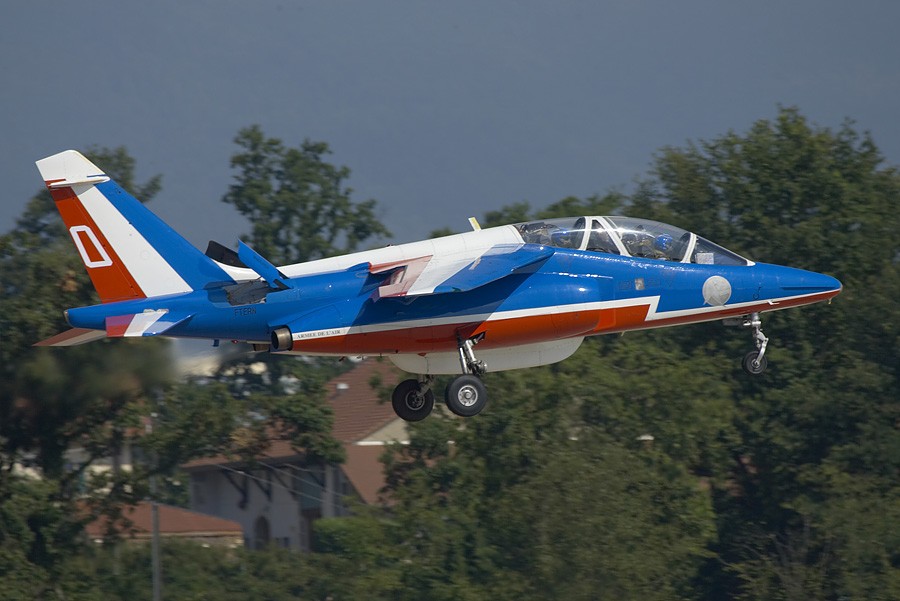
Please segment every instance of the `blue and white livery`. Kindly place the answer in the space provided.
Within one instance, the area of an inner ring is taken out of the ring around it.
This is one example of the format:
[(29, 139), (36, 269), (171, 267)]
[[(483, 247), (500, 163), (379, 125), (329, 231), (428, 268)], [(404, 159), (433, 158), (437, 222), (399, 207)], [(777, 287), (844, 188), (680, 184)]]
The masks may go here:
[(457, 374), (446, 391), (447, 408), (461, 416), (474, 416), (484, 407), (486, 396), (481, 377), (485, 372), (538, 366), (563, 360), (576, 351), (585, 336), (724, 319), (751, 328), (757, 347), (745, 357), (743, 367), (753, 375), (765, 371), (767, 339), (761, 331), (759, 313), (829, 300), (840, 292), (841, 284), (831, 276), (747, 260), (691, 232), (653, 221), (617, 216), (585, 216), (520, 223), (470, 232), (277, 268), (242, 242), (236, 252), (212, 242), (204, 255), (76, 151), (69, 150), (36, 162), (103, 303), (65, 312), (74, 329), (37, 344), (67, 346), (107, 337), (161, 336), (247, 341), (260, 350), (284, 354), (381, 355), (420, 377), (402, 382), (393, 393), (393, 405), (399, 416), (414, 422), (431, 412), (435, 398), (430, 388), (435, 374)]

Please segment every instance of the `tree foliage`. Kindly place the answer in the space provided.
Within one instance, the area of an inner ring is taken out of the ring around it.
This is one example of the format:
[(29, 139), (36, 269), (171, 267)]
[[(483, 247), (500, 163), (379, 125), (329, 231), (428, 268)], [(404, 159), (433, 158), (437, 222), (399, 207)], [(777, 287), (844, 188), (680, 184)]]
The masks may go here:
[[(796, 109), (782, 109), (775, 120), (758, 122), (746, 132), (660, 151), (651, 173), (630, 196), (615, 193), (583, 200), (567, 198), (539, 213), (523, 202), (485, 215), (484, 226), (565, 215), (622, 213), (674, 223), (754, 258), (833, 274), (846, 288), (833, 304), (763, 315), (773, 361), (763, 380), (743, 376), (736, 361), (751, 343), (747, 335), (706, 324), (587, 341), (577, 354), (556, 367), (487, 376), (492, 401), (485, 413), (466, 422), (464, 430), (438, 431), (439, 420), (414, 427), (411, 446), (387, 461), (390, 492), (398, 503), (378, 522), (360, 516), (359, 537), (340, 526), (342, 540), (370, 549), (368, 558), (391, 549), (386, 565), (360, 564), (418, 593), (450, 598), (557, 596), (593, 598), (617, 597), (790, 599), (895, 598), (898, 575), (895, 499), (900, 417), (899, 288), (898, 175), (883, 159), (869, 136), (855, 132), (848, 121), (837, 132), (811, 125)], [(354, 558), (353, 549), (330, 541), (328, 552)], [(649, 450), (637, 438), (652, 435)], [(640, 491), (654, 491), (645, 505)]]
[(238, 172), (223, 201), (232, 205), (252, 223), (250, 245), (271, 262), (278, 265), (307, 261), (356, 250), (359, 244), (371, 238), (391, 235), (376, 217), (376, 201), (372, 199), (359, 203), (350, 201), (351, 189), (343, 184), (350, 175), (350, 168), (334, 166), (324, 160), (331, 151), (326, 143), (306, 140), (297, 148), (287, 148), (278, 138), (267, 138), (258, 125), (241, 129), (234, 141), (243, 151), (232, 156), (231, 165)]
[[(169, 380), (168, 356), (160, 340), (139, 346), (125, 341), (108, 341), (68, 349), (32, 348), (33, 343), (67, 329), (62, 312), (69, 307), (93, 304), (99, 301), (46, 190), (32, 198), (14, 230), (0, 237), (0, 336), (4, 341), (0, 354), (0, 512), (7, 517), (0, 524), (0, 540), (10, 563), (0, 568), (0, 578), (35, 575), (32, 591), (51, 589), (60, 577), (60, 565), (77, 546), (77, 534), (93, 510), (77, 509), (76, 500), (84, 497), (86, 485), (92, 484), (88, 467), (115, 454), (122, 447), (130, 429), (140, 426), (140, 402)], [(93, 509), (134, 498), (144, 490), (139, 481), (125, 474), (105, 478), (96, 484), (104, 489)], [(134, 186), (133, 161), (123, 149), (95, 149), (90, 154), (111, 176)], [(135, 187), (146, 201), (159, 189), (159, 176)], [(73, 464), (66, 452), (75, 445), (83, 451)], [(30, 471), (44, 479), (40, 483), (21, 473)]]
[[(643, 183), (632, 200), (647, 216), (674, 223), (720, 242), (759, 261), (778, 263), (832, 274), (844, 283), (844, 291), (831, 305), (763, 315), (773, 368), (761, 382), (736, 376), (733, 392), (734, 424), (737, 434), (724, 447), (732, 458), (729, 482), (714, 481), (721, 543), (715, 549), (733, 570), (722, 574), (718, 586), (740, 588), (742, 584), (728, 581), (728, 574), (738, 574), (750, 598), (832, 598), (837, 595), (859, 595), (861, 590), (893, 590), (899, 567), (888, 561), (870, 561), (854, 550), (856, 537), (834, 517), (850, 504), (860, 507), (854, 526), (869, 534), (874, 557), (895, 556), (896, 541), (875, 526), (890, 510), (897, 468), (900, 383), (900, 328), (897, 284), (900, 273), (900, 239), (896, 235), (900, 219), (894, 208), (900, 196), (900, 176), (885, 164), (870, 135), (857, 133), (848, 121), (837, 131), (812, 125), (795, 109), (782, 109), (775, 120), (755, 123), (745, 135), (730, 132), (721, 138), (660, 151), (651, 178)], [(720, 356), (739, 356), (730, 337), (706, 325), (677, 331), (667, 338), (687, 352), (704, 345)], [(854, 481), (853, 492), (843, 486)]]
[[(124, 507), (148, 496), (147, 476), (151, 473), (169, 474), (194, 457), (216, 454), (250, 457), (276, 437), (316, 455), (339, 461), (343, 450), (331, 437), (331, 413), (316, 396), (299, 389), (294, 396), (240, 395), (223, 385), (175, 384), (169, 346), (164, 340), (106, 340), (69, 348), (32, 348), (32, 343), (67, 329), (63, 310), (100, 302), (48, 193), (43, 190), (31, 200), (14, 230), (0, 237), (0, 359), (0, 564), (0, 590), (10, 591), (14, 582), (25, 599), (59, 595), (69, 558), (83, 551), (82, 526), (100, 514), (119, 519)], [(140, 186), (133, 179), (134, 162), (123, 148), (94, 150), (89, 157), (116, 181), (133, 190), (145, 202), (160, 189), (159, 175)], [(132, 470), (93, 469), (110, 462), (129, 445), (153, 460), (132, 466)], [(108, 531), (113, 540), (120, 533)]]
[[(557, 365), (485, 376), (492, 400), (484, 413), (464, 421), (438, 412), (411, 427), (409, 444), (387, 448), (385, 506), (358, 507), (355, 517), (320, 520), (316, 525), (317, 553), (227, 551), (166, 542), (167, 595), (204, 598), (414, 599), (894, 599), (900, 597), (900, 487), (896, 484), (900, 465), (900, 215), (900, 175), (884, 161), (869, 135), (856, 132), (849, 120), (836, 131), (812, 125), (795, 109), (780, 109), (775, 119), (756, 122), (746, 131), (658, 151), (651, 170), (633, 192), (565, 198), (541, 210), (519, 202), (484, 215), (482, 226), (571, 215), (626, 214), (673, 223), (757, 260), (829, 273), (845, 284), (833, 304), (763, 314), (771, 367), (761, 380), (743, 375), (737, 360), (753, 344), (746, 332), (711, 323), (588, 339), (573, 357)], [(107, 360), (68, 348), (64, 359), (26, 349), (28, 343), (61, 327), (53, 312), (92, 295), (70, 251), (55, 247), (52, 220), (44, 220), (36, 200), (13, 235), (1, 237), (3, 288), (0, 304), (5, 379), (0, 385), (0, 461), (0, 598), (150, 598), (148, 549), (124, 549), (116, 572), (107, 550), (72, 546), (72, 535), (81, 525), (59, 492), (72, 484), (59, 464), (62, 449), (76, 437), (101, 453), (144, 408), (132, 402), (139, 389), (165, 390), (146, 401), (164, 425), (143, 440), (167, 467), (186, 457), (211, 453), (252, 454), (278, 419), (289, 425), (279, 434), (325, 457), (336, 450), (324, 432), (331, 418), (316, 400), (333, 366), (292, 361), (261, 373), (242, 360), (225, 365), (218, 383), (160, 389), (152, 369), (130, 364), (128, 345), (111, 346)], [(238, 133), (237, 179), (225, 199), (251, 218), (255, 248), (274, 262), (313, 259), (351, 248), (384, 231), (374, 218), (374, 202), (354, 206), (343, 183), (350, 172), (323, 163), (327, 145), (309, 142), (291, 150), (253, 126)], [(11, 476), (10, 457), (33, 453), (38, 467), (61, 478), (38, 481)], [(102, 421), (103, 408), (119, 411), (120, 421)], [(107, 482), (97, 489), (126, 491), (125, 482)], [(96, 381), (80, 382), (80, 369), (96, 375)]]

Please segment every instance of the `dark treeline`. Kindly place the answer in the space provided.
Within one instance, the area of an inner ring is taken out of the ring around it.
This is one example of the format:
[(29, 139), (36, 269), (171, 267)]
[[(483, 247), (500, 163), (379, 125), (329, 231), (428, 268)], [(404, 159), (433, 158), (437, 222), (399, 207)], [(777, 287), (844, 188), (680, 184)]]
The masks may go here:
[[(410, 427), (411, 444), (384, 456), (390, 507), (359, 507), (354, 517), (320, 520), (315, 527), (318, 553), (229, 551), (168, 542), (164, 546), (166, 598), (277, 599), (898, 599), (900, 589), (900, 175), (885, 162), (869, 135), (857, 132), (849, 121), (836, 131), (811, 125), (796, 109), (781, 109), (775, 119), (756, 122), (747, 132), (660, 150), (633, 192), (562, 200), (540, 210), (521, 202), (484, 215), (482, 226), (556, 216), (615, 213), (654, 219), (692, 230), (752, 259), (828, 273), (843, 281), (844, 289), (832, 304), (763, 314), (771, 367), (761, 379), (743, 375), (739, 360), (753, 344), (747, 331), (711, 323), (588, 339), (573, 357), (555, 366), (486, 375), (492, 399), (483, 414), (464, 422), (437, 413)], [(174, 384), (165, 378), (167, 355), (164, 341), (106, 341), (68, 349), (31, 349), (29, 344), (63, 329), (61, 309), (93, 302), (91, 288), (47, 195), (37, 195), (13, 230), (0, 238), (0, 558), (0, 599), (150, 599), (149, 549), (139, 546), (104, 547), (87, 543), (80, 533), (86, 519), (145, 497), (148, 470), (170, 476), (181, 462), (211, 452), (251, 455), (263, 443), (265, 421), (243, 419), (251, 411), (283, 426), (282, 435), (312, 453), (337, 461), (341, 450), (328, 435), (331, 416), (320, 403), (323, 383), (336, 372), (334, 365), (286, 360), (268, 361), (272, 375), (253, 378), (240, 356), (211, 384)], [(351, 250), (387, 232), (375, 218), (375, 201), (354, 203), (344, 182), (350, 171), (327, 164), (328, 145), (307, 141), (294, 150), (253, 127), (240, 131), (232, 164), (238, 173), (224, 200), (238, 208), (252, 224), (251, 245), (277, 262), (315, 258)], [(63, 453), (70, 444), (81, 444), (92, 461), (101, 461), (129, 440), (160, 459), (154, 467), (84, 478), (64, 465)], [(144, 201), (159, 191), (159, 178), (138, 186), (126, 151), (99, 149), (91, 158)], [(302, 216), (322, 216), (313, 238), (304, 238), (294, 226)], [(289, 373), (300, 378), (301, 390), (287, 396), (275, 376)], [(151, 410), (160, 414), (152, 435), (135, 428)], [(168, 498), (184, 498), (171, 478)], [(22, 475), (15, 465), (25, 465), (41, 479)], [(336, 216), (346, 229), (331, 229)]]

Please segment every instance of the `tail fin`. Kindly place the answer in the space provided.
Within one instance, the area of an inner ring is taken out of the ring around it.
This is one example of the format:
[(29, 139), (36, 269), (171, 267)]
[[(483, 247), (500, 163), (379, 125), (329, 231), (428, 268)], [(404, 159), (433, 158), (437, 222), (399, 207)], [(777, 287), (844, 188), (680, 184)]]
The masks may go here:
[(76, 246), (102, 302), (107, 302), (187, 292), (203, 288), (213, 282), (232, 282), (231, 278), (213, 261), (173, 230), (82, 155), (73, 149), (37, 161), (37, 165)]

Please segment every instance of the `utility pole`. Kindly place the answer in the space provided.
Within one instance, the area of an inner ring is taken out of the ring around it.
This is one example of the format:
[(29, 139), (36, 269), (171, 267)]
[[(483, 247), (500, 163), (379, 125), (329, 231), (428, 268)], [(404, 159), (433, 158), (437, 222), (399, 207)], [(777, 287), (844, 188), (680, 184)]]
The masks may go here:
[[(153, 593), (153, 601), (162, 601), (161, 590), (161, 567), (160, 552), (159, 529), (159, 519), (157, 497), (158, 488), (157, 483), (157, 475), (151, 471), (150, 480), (151, 508), (152, 522), (152, 571)], [(151, 413), (147, 430), (150, 434), (153, 429), (153, 421), (157, 414)], [(154, 452), (152, 469), (156, 469), (157, 460)]]

